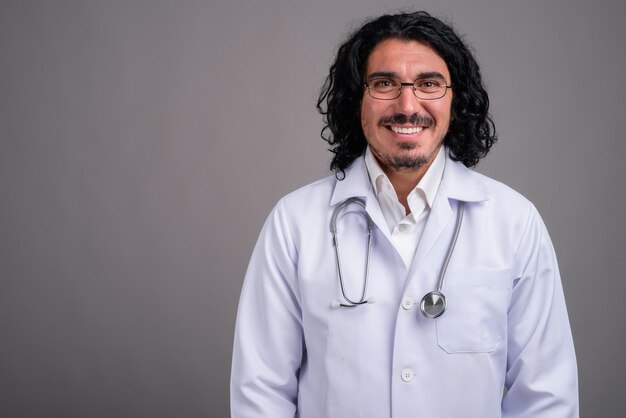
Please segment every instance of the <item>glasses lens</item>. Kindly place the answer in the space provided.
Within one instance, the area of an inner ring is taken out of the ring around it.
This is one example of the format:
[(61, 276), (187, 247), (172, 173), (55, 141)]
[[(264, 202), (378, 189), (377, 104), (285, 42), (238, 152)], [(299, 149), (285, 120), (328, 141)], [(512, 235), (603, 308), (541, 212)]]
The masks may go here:
[(421, 99), (429, 100), (438, 99), (444, 96), (447, 90), (447, 86), (445, 80), (436, 78), (434, 79), (419, 79), (414, 82), (414, 91), (416, 96)]
[(389, 100), (394, 99), (398, 97), (400, 93), (400, 83), (393, 79), (389, 78), (373, 78), (367, 83), (367, 87), (370, 95), (374, 98), (385, 100)]

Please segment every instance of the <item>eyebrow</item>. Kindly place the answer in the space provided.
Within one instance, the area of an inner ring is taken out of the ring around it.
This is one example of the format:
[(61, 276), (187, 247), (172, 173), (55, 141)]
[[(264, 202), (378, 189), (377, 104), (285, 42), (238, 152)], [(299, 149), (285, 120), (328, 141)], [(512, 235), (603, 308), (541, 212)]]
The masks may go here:
[[(423, 72), (418, 75), (414, 80), (430, 79), (434, 78), (435, 79), (440, 79), (445, 81), (445, 77), (440, 73), (436, 71), (431, 71), (427, 72)], [(393, 72), (388, 72), (382, 71), (380, 72), (374, 72), (368, 76), (367, 80), (378, 78), (398, 78), (397, 73)]]
[(397, 78), (397, 74), (393, 72), (374, 72), (367, 77), (368, 81), (369, 79), (378, 78)]
[(445, 81), (445, 77), (440, 73), (435, 71), (430, 71), (432, 72), (428, 72), (420, 73), (417, 78), (418, 79), (440, 79)]

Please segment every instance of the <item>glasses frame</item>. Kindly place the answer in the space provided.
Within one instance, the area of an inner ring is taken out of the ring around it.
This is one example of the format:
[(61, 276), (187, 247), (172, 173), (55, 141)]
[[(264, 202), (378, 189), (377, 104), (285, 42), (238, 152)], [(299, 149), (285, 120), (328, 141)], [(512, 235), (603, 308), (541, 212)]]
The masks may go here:
[[(445, 84), (444, 87), (445, 87), (441, 96), (435, 97), (426, 98), (418, 96), (417, 91), (418, 89), (415, 84), (416, 82), (422, 80), (418, 78), (411, 83), (405, 82), (400, 82), (397, 88), (398, 93), (395, 97), (391, 98), (384, 98), (376, 97), (372, 95), (371, 88), (367, 82), (364, 82), (364, 87), (367, 91), (370, 96), (371, 97), (377, 100), (394, 100), (398, 98), (401, 94), (404, 87), (410, 87), (412, 90), (415, 97), (421, 100), (437, 100), (443, 98), (446, 94), (448, 89), (452, 89), (454, 85), (450, 84)], [(394, 91), (392, 89), (390, 92)]]

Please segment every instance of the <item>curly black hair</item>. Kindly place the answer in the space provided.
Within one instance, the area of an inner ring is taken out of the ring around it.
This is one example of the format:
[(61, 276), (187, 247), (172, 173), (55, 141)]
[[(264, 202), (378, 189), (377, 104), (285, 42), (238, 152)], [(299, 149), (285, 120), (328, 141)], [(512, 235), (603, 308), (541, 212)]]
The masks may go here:
[(475, 166), (488, 152), (496, 140), (495, 126), (488, 112), (489, 99), (483, 84), (478, 64), (467, 46), (451, 26), (425, 12), (385, 15), (368, 22), (351, 34), (348, 40), (339, 47), (336, 58), (322, 87), (317, 103), (317, 109), (324, 117), (324, 127), (321, 132), (321, 137), (331, 145), (330, 151), (334, 154), (330, 167), (340, 179), (347, 167), (364, 152), (367, 142), (362, 130), (360, 118), (360, 106), (364, 91), (364, 76), (368, 57), (379, 43), (388, 39), (412, 40), (427, 44), (441, 56), (449, 70), (454, 91), (452, 102), (451, 121), (443, 143), (449, 148), (451, 158), (469, 167)]

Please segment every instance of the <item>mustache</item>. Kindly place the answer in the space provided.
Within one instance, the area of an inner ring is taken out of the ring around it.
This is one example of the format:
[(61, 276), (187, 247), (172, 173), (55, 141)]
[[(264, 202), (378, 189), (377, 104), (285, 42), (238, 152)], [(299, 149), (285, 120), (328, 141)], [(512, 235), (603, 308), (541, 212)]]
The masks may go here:
[(435, 122), (431, 117), (425, 116), (415, 113), (409, 116), (401, 113), (395, 113), (395, 114), (382, 117), (379, 122), (379, 125), (389, 125), (394, 124), (398, 125), (407, 124), (423, 126), (427, 127), (434, 126)]

